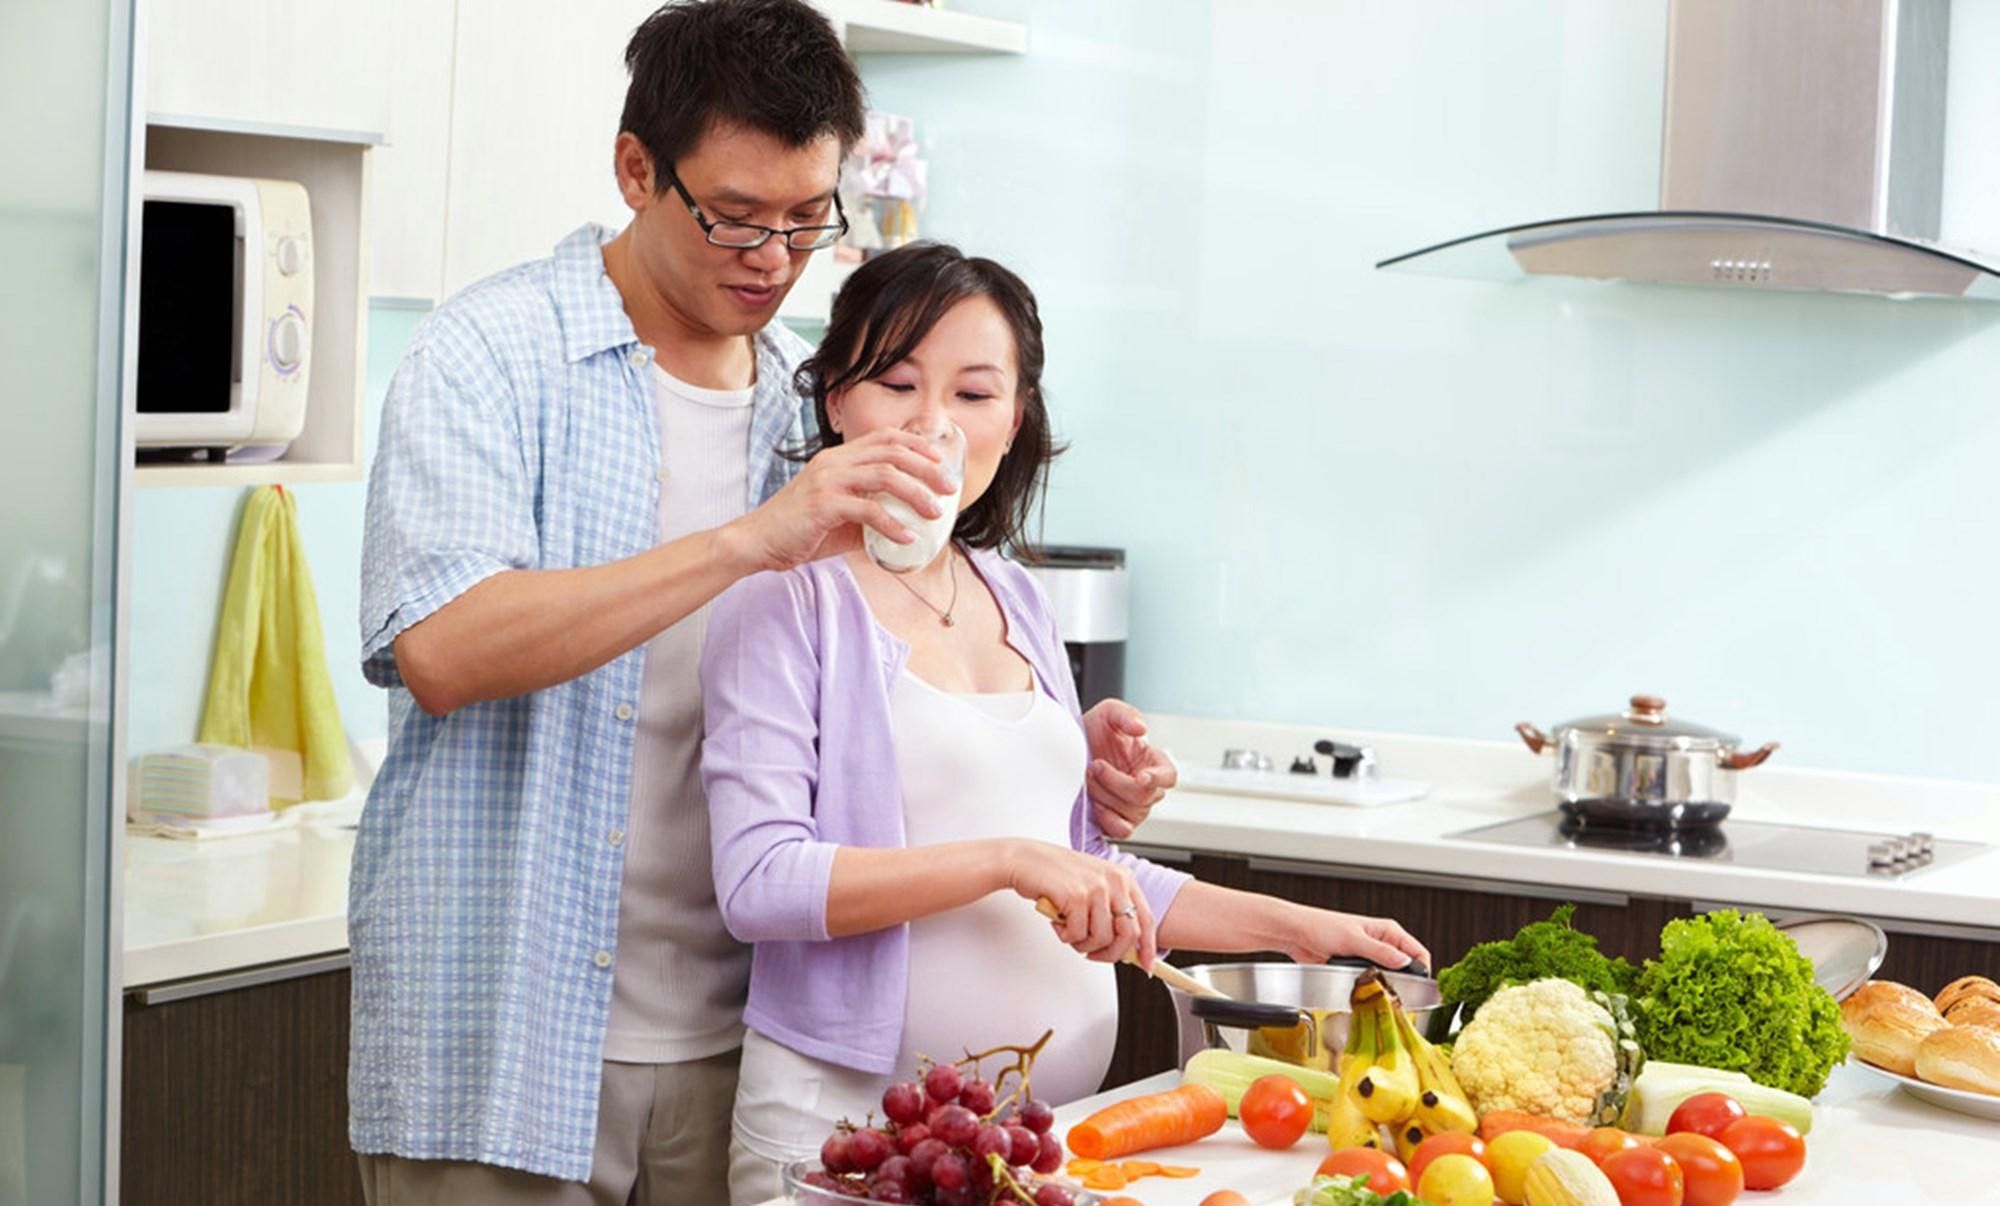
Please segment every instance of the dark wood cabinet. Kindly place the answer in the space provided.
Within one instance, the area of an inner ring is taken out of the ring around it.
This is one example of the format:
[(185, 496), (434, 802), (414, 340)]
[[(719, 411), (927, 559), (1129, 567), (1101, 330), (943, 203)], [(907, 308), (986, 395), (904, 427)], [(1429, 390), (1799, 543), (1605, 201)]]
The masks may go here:
[[(1509, 937), (1527, 923), (1544, 919), (1563, 901), (1576, 902), (1575, 926), (1598, 937), (1601, 951), (1638, 962), (1657, 953), (1660, 931), (1669, 920), (1697, 912), (1694, 902), (1540, 885), (1519, 885), (1483, 880), (1451, 880), (1441, 876), (1197, 853), (1189, 861), (1171, 860), (1206, 882), (1268, 894), (1318, 907), (1396, 918), (1446, 964), (1476, 943)], [(1111, 1087), (1178, 1066), (1178, 1027), (1168, 990), (1131, 966), (1117, 968), (1121, 1016), (1118, 1042), (1105, 1084)], [(1931, 994), (1959, 975), (1980, 974), (2000, 980), (2000, 943), (1917, 924), (1903, 930), (1889, 922), (1889, 950), (1877, 978), (1898, 980)], [(1222, 955), (1196, 951), (1174, 951), (1168, 960), (1178, 966), (1279, 956)]]
[(347, 1143), (347, 1068), (349, 1021), (349, 972), (338, 968), (233, 986), (222, 977), (209, 984), (150, 989), (151, 1004), (135, 991), (124, 998), (120, 1199), (124, 1206), (271, 1206), (359, 1206), (363, 1202), (356, 1163)]

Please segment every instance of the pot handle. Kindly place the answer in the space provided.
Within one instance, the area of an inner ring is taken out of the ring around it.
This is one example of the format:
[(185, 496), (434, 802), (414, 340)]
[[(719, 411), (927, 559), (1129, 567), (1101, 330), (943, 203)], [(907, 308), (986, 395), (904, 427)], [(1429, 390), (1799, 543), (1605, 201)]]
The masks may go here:
[(1537, 754), (1543, 753), (1550, 745), (1549, 739), (1538, 727), (1528, 722), (1522, 722), (1513, 727), (1530, 750)]
[(1335, 956), (1327, 959), (1327, 965), (1377, 971), (1387, 974), (1400, 974), (1426, 978), (1430, 978), (1431, 974), (1429, 967), (1422, 962), (1414, 959), (1400, 968), (1391, 968), (1357, 956)]
[(1233, 998), (1199, 997), (1190, 1001), (1191, 1011), (1195, 1017), (1217, 1025), (1243, 1029), (1259, 1029), (1267, 1027), (1292, 1028), (1302, 1023), (1311, 1027), (1314, 1020), (1309, 1012), (1290, 1006), (1242, 1001)]
[(1771, 742), (1754, 751), (1722, 755), (1718, 755), (1719, 764), (1725, 769), (1737, 771), (1750, 769), (1760, 765), (1771, 757), (1779, 747), (1779, 743)]

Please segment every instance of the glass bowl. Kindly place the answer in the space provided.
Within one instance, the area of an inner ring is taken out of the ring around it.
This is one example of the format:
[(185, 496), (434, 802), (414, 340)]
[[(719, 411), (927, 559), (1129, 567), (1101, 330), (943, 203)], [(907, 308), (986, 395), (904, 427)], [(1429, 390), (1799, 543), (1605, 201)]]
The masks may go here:
[[(791, 1206), (880, 1206), (867, 1197), (820, 1188), (807, 1183), (806, 1177), (823, 1169), (817, 1158), (790, 1162), (782, 1166), (783, 1195), (781, 1200)], [(1068, 1179), (1035, 1177), (1034, 1184), (1038, 1185), (1053, 1180), (1071, 1191), (1074, 1206), (1100, 1206), (1105, 1199), (1099, 1194), (1083, 1189)]]

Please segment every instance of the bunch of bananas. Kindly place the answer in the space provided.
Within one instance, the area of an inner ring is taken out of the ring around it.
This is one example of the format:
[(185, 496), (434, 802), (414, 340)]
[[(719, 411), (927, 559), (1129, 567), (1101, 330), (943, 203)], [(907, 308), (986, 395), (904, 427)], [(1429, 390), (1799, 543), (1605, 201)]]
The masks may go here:
[(1340, 1093), (1328, 1116), (1328, 1140), (1334, 1149), (1359, 1146), (1393, 1149), (1406, 1162), (1426, 1137), (1450, 1131), (1473, 1132), (1479, 1123), (1445, 1056), (1418, 1034), (1379, 973), (1370, 972), (1361, 977), (1351, 995), (1349, 1035), (1340, 1063)]

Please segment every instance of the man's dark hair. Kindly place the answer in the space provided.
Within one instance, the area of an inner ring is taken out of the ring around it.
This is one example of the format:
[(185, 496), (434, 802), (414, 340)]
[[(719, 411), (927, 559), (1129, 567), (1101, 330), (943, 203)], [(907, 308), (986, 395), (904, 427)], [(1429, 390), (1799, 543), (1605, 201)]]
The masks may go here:
[(1020, 277), (993, 260), (966, 256), (955, 247), (936, 242), (919, 242), (870, 258), (842, 284), (818, 349), (798, 370), (794, 388), (813, 401), (819, 435), (794, 455), (801, 459), (843, 440), (828, 425), (827, 398), (850, 386), (880, 377), (909, 357), (940, 320), (960, 301), (984, 296), (997, 307), (1013, 334), (1020, 425), (986, 492), (956, 519), (954, 538), (975, 549), (1009, 549), (1032, 560), (1035, 555), (1026, 531), (1044, 494), (1049, 465), (1063, 450), (1053, 439), (1042, 388), (1044, 344), (1037, 302)]
[(802, 147), (828, 133), (838, 137), (843, 156), (865, 132), (862, 85), (852, 62), (826, 18), (804, 0), (676, 0), (659, 8), (635, 30), (624, 56), (630, 77), (620, 128), (635, 135), (654, 159), (656, 192), (666, 192), (665, 171), (717, 124), (735, 124), (772, 135), (792, 147)]

